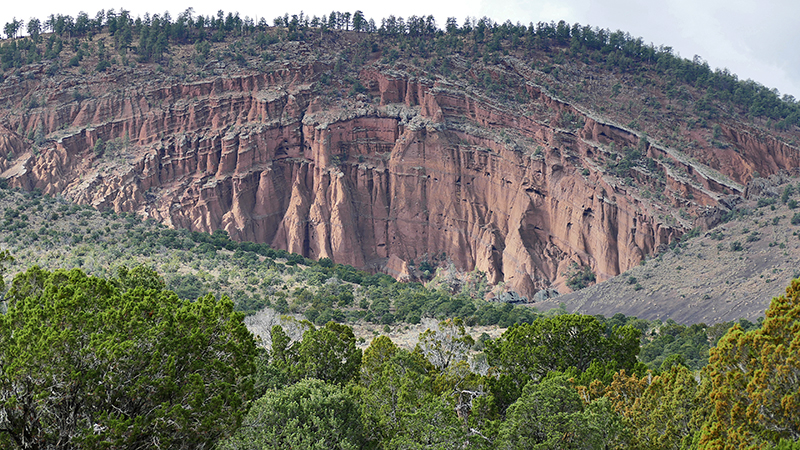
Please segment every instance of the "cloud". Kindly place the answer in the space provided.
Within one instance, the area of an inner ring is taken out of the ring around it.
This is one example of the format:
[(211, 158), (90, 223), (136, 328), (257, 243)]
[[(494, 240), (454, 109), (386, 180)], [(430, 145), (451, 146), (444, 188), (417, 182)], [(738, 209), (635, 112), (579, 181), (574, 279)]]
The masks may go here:
[(795, 0), (665, 0), (650, 2), (635, 0), (553, 0), (530, 2), (511, 0), (497, 0), (482, 2), (481, 13), (501, 22), (508, 18), (514, 22), (565, 21), (628, 32), (635, 37), (642, 37), (645, 42), (670, 46), (683, 57), (690, 59), (699, 54), (713, 68), (727, 68), (742, 79), (752, 79), (770, 88), (776, 87), (783, 93), (788, 93), (800, 98), (800, 60), (797, 56), (796, 43), (800, 41), (800, 28), (794, 23), (800, 15), (800, 3)]

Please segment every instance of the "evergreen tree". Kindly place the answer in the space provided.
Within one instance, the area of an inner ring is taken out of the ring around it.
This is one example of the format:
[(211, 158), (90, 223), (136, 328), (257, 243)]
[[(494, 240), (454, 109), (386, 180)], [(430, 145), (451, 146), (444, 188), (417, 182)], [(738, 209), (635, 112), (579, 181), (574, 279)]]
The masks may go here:
[(40, 19), (32, 18), (28, 23), (26, 28), (30, 37), (32, 41), (36, 44), (40, 43), (41, 39), (41, 24), (39, 20)]
[(193, 301), (180, 301), (175, 294), (149, 282), (131, 288), (129, 280), (158, 278), (135, 270), (116, 279), (108, 280), (88, 276), (78, 269), (49, 272), (34, 267), (16, 277), (7, 296), (8, 311), (0, 317), (0, 443), (5, 448), (95, 447), (141, 449), (159, 446), (175, 449), (209, 447), (238, 427), (253, 388), (250, 376), (254, 369), (255, 343), (229, 299), (216, 300), (212, 295)]
[(746, 448), (777, 444), (782, 439), (793, 441), (800, 440), (800, 392), (798, 385), (800, 374), (800, 280), (793, 280), (785, 294), (772, 300), (762, 327), (746, 332), (737, 324), (721, 339), (717, 347), (712, 348), (706, 374), (710, 377), (709, 416), (703, 427), (703, 435), (700, 441), (700, 449), (723, 448)]
[(366, 448), (367, 442), (359, 408), (355, 399), (345, 388), (327, 383), (317, 379), (307, 379), (279, 390), (270, 391), (254, 403), (240, 430), (220, 445), (221, 450), (235, 450), (256, 449), (271, 450), (298, 449), (321, 450), (356, 450)]

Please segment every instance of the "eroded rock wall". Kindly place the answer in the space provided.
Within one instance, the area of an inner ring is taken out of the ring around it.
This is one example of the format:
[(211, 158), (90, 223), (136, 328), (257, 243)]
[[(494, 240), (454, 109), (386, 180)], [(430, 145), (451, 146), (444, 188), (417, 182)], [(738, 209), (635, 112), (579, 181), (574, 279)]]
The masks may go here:
[[(234, 239), (263, 242), (314, 258), (329, 257), (336, 261), (402, 276), (412, 274), (414, 265), (431, 258), (451, 259), (460, 270), (484, 270), (493, 284), (502, 282), (530, 297), (538, 290), (553, 285), (563, 290), (564, 276), (572, 262), (592, 267), (600, 281), (621, 273), (682, 233), (687, 225), (666, 220), (669, 212), (661, 211), (603, 172), (602, 163), (613, 156), (607, 145), (638, 146), (640, 137), (630, 131), (602, 122), (527, 85), (527, 96), (550, 110), (582, 117), (583, 125), (576, 130), (560, 129), (537, 115), (508, 111), (479, 96), (408, 75), (368, 70), (360, 76), (369, 93), (334, 103), (312, 88), (310, 80), (326, 67), (312, 65), (265, 74), (258, 73), (183, 84), (133, 83), (134, 89), (113, 91), (78, 101), (53, 89), (46, 104), (0, 127), (0, 154), (14, 153), (14, 159), (1, 158), (0, 167), (11, 184), (118, 211), (133, 211), (173, 226), (205, 231), (225, 228)], [(661, 184), (694, 200), (674, 205), (687, 208), (715, 205), (719, 194), (732, 191), (709, 177), (681, 178), (668, 172)], [(753, 169), (769, 171), (794, 163), (796, 155), (775, 145), (773, 160)], [(12, 129), (41, 130), (51, 139), (35, 151)], [(643, 147), (651, 157), (670, 158), (668, 152), (645, 143)], [(636, 176), (643, 183), (654, 182), (653, 174), (641, 170)], [(725, 131), (749, 148), (750, 137)]]

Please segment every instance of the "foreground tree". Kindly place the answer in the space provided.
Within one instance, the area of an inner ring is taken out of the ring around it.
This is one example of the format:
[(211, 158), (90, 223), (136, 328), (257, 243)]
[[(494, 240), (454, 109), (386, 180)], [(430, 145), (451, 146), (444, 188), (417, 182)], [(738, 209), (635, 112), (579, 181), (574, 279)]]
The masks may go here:
[(413, 413), (421, 412), (421, 408), (433, 395), (433, 384), (430, 374), (433, 369), (421, 353), (399, 349), (388, 337), (380, 336), (374, 340), (364, 353), (359, 392), (360, 402), (365, 413), (365, 419), (372, 439), (387, 443), (399, 435), (407, 434), (409, 418), (413, 422)]
[(428, 396), (416, 406), (400, 412), (401, 432), (397, 433), (383, 446), (387, 449), (406, 450), (428, 449), (433, 448), (443, 450), (451, 449), (456, 450), (468, 448), (469, 438), (448, 400), (447, 396), (439, 397)]
[(734, 326), (711, 352), (707, 373), (711, 383), (708, 398), (711, 402), (709, 416), (704, 425), (700, 449), (754, 448), (775, 445), (782, 439), (800, 441), (800, 356), (800, 280), (794, 280), (784, 295), (773, 299), (766, 313), (766, 318), (761, 328), (745, 333), (739, 325)]
[(361, 350), (356, 347), (356, 340), (351, 327), (333, 322), (329, 322), (324, 326), (318, 329), (312, 328), (305, 332), (299, 347), (299, 356), (305, 376), (335, 383), (345, 384), (358, 375), (361, 364), (362, 354)]
[(253, 388), (251, 377), (254, 368), (255, 342), (228, 298), (217, 300), (211, 295), (192, 301), (181, 301), (173, 292), (155, 288), (129, 287), (131, 279), (158, 280), (158, 276), (137, 270), (122, 277), (126, 280), (109, 280), (88, 276), (79, 269), (50, 272), (34, 267), (16, 277), (7, 296), (8, 311), (0, 317), (0, 444), (5, 448), (37, 449), (42, 448), (208, 448), (239, 425)]
[(636, 365), (636, 357), (639, 351), (639, 341), (640, 331), (629, 326), (608, 328), (593, 316), (567, 314), (550, 318), (539, 319), (530, 324), (521, 324), (508, 329), (501, 337), (487, 343), (486, 352), (494, 377), (489, 379), (489, 387), (496, 400), (501, 412), (521, 395), (522, 390), (528, 382), (542, 380), (550, 371), (565, 371), (573, 369), (579, 372), (587, 371), (593, 364), (606, 370), (633, 370)]
[(699, 394), (702, 387), (694, 373), (681, 364), (674, 364), (667, 370), (655, 376), (650, 372), (639, 377), (636, 373), (628, 375), (624, 370), (614, 374), (613, 381), (606, 386), (598, 381), (593, 382), (589, 388), (578, 388), (585, 401), (596, 398), (591, 404), (595, 404), (606, 400), (622, 425), (622, 431), (616, 434), (616, 442), (623, 448), (640, 448), (669, 450), (674, 449), (691, 448), (699, 430), (698, 420), (702, 416), (701, 412), (702, 400)]
[(554, 373), (540, 383), (528, 383), (523, 390), (521, 397), (508, 408), (506, 421), (502, 425), (496, 448), (503, 449), (586, 449), (603, 448), (599, 443), (601, 437), (590, 421), (590, 415), (584, 413), (584, 407), (577, 390), (573, 387), (566, 375)]
[(365, 448), (368, 444), (365, 435), (360, 410), (356, 401), (343, 387), (331, 384), (315, 379), (306, 379), (277, 391), (270, 391), (254, 403), (240, 430), (220, 446), (223, 450), (256, 449), (290, 449), (353, 450)]

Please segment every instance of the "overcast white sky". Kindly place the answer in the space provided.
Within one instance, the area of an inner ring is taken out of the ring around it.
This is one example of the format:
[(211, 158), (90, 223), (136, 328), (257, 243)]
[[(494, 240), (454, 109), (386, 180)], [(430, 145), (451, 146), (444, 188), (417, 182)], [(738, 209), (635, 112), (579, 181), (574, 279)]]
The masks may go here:
[(435, 15), (438, 25), (443, 26), (447, 17), (456, 17), (460, 25), (466, 17), (489, 17), (498, 22), (510, 21), (523, 23), (558, 20), (624, 31), (649, 43), (671, 46), (680, 55), (689, 59), (698, 54), (713, 68), (727, 68), (741, 79), (752, 79), (770, 88), (776, 88), (783, 94), (790, 94), (800, 99), (800, 28), (796, 23), (800, 17), (800, 1), (794, 0), (464, 0), (455, 3), (412, 0), (385, 2), (358, 0), (323, 1), (319, 0), (297, 0), (290, 2), (261, 2), (238, 0), (219, 2), (188, 2), (177, 0), (139, 0), (127, 4), (93, 0), (74, 2), (42, 0), (31, 3), (9, 0), (0, 9), (0, 26), (16, 18), (27, 22), (32, 17), (43, 19), (50, 14), (68, 14), (74, 16), (81, 10), (93, 17), (99, 9), (124, 8), (132, 12), (134, 16), (169, 11), (174, 17), (191, 5), (198, 14), (211, 15), (220, 9), (255, 18), (266, 17), (269, 23), (278, 15), (304, 12), (311, 15), (323, 15), (335, 10), (342, 12), (360, 10), (379, 25), (381, 18), (386, 16)]

